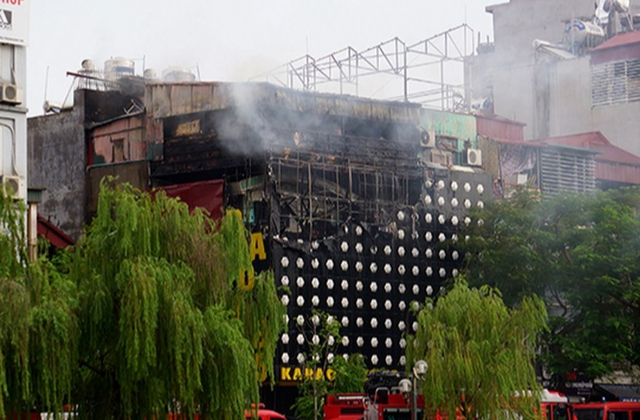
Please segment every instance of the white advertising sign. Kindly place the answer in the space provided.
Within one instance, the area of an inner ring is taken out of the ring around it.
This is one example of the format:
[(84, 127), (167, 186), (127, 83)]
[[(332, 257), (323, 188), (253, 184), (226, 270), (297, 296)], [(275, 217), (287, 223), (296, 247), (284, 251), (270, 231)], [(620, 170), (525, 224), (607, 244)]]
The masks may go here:
[(0, 0), (0, 43), (4, 43), (20, 45), (27, 45), (29, 32), (29, 12), (30, 0)]

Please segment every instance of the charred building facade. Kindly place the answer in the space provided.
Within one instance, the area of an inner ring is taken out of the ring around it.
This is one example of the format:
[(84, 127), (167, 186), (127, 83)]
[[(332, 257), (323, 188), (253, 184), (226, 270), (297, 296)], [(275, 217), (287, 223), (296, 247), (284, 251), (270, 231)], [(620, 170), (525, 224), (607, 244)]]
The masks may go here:
[[(299, 92), (264, 84), (223, 84), (179, 85), (155, 84), (146, 90), (147, 115), (163, 124), (162, 159), (152, 162), (151, 173), (154, 184), (195, 183), (210, 178), (224, 181), (224, 203), (242, 209), (247, 224), (254, 235), (253, 252), (257, 267), (273, 267), (283, 304), (288, 307), (288, 330), (282, 335), (278, 355), (277, 382), (299, 381), (299, 366), (303, 363), (307, 336), (302, 332), (313, 320), (313, 310), (328, 314), (341, 324), (342, 340), (334, 357), (356, 353), (363, 354), (371, 368), (404, 369), (404, 334), (414, 329), (410, 308), (435, 295), (445, 280), (456, 275), (462, 257), (454, 245), (460, 224), (472, 222), (466, 215), (470, 207), (481, 205), (491, 194), (491, 177), (475, 167), (453, 164), (465, 160), (464, 140), (457, 139), (437, 136), (426, 126), (433, 125), (420, 106), (404, 102), (381, 102), (352, 97)], [(448, 155), (446, 163), (433, 162), (437, 141)]]
[[(46, 189), (41, 210), (45, 218), (64, 221), (63, 228), (77, 238), (95, 210), (99, 181), (106, 175), (115, 175), (141, 189), (161, 187), (191, 205), (205, 206), (215, 218), (225, 206), (239, 207), (252, 234), (252, 252), (256, 269), (272, 268), (288, 315), (287, 329), (280, 338), (275, 381), (282, 385), (300, 380), (300, 371), (307, 345), (303, 331), (311, 325), (314, 311), (325, 313), (341, 324), (342, 338), (333, 357), (363, 353), (370, 368), (404, 369), (404, 335), (416, 328), (410, 310), (436, 294), (446, 280), (456, 276), (463, 256), (455, 247), (460, 225), (473, 222), (467, 212), (492, 197), (492, 176), (482, 170), (475, 117), (429, 111), (413, 103), (376, 101), (348, 96), (302, 92), (263, 83), (234, 84), (189, 82), (185, 83), (146, 83), (144, 97), (133, 98), (125, 92), (77, 90), (75, 109), (30, 119), (30, 171)], [(54, 175), (46, 163), (56, 152), (60, 163)], [(97, 98), (110, 96), (110, 107)], [(243, 280), (239, 287), (251, 287), (250, 279)]]

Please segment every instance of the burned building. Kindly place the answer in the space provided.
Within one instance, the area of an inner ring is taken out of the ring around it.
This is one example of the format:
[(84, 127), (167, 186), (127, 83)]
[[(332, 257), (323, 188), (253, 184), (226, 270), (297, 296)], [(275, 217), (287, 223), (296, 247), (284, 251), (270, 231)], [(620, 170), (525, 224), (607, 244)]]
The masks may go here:
[[(479, 169), (464, 164), (464, 143), (472, 140), (437, 136), (425, 126), (433, 126), (420, 106), (405, 102), (381, 102), (352, 97), (299, 92), (266, 84), (157, 84), (148, 87), (145, 101), (149, 117), (163, 122), (163, 157), (151, 164), (151, 177), (156, 185), (218, 179), (224, 181), (225, 203), (242, 209), (247, 225), (262, 243), (253, 247), (255, 259), (274, 269), (277, 286), (283, 286), (282, 301), (288, 308), (289, 328), (282, 336), (278, 356), (278, 382), (297, 380), (288, 368), (302, 364), (306, 345), (302, 330), (315, 310), (332, 315), (342, 326), (342, 342), (338, 354), (363, 353), (370, 368), (404, 369), (404, 334), (415, 329), (408, 308), (434, 296), (445, 280), (456, 275), (462, 255), (450, 245), (457, 240), (458, 227), (469, 220), (466, 214), (470, 206), (481, 206), (491, 193), (491, 178)], [(433, 163), (435, 150), (450, 156), (449, 162)]]
[[(404, 370), (405, 334), (416, 330), (411, 310), (437, 294), (445, 281), (457, 275), (463, 257), (456, 247), (460, 225), (473, 222), (467, 212), (492, 198), (492, 177), (482, 170), (475, 117), (469, 115), (434, 112), (408, 102), (384, 102), (342, 95), (301, 92), (264, 83), (153, 83), (146, 83), (144, 97), (131, 97), (125, 92), (77, 90), (74, 109), (30, 119), (30, 171), (47, 190), (40, 212), (46, 219), (63, 222), (58, 227), (72, 226), (75, 238), (95, 210), (99, 181), (106, 175), (116, 175), (142, 189), (161, 187), (189, 204), (205, 207), (216, 217), (225, 205), (239, 208), (252, 235), (252, 253), (257, 270), (271, 268), (288, 314), (287, 330), (281, 335), (276, 363), (276, 382), (280, 385), (297, 383), (307, 345), (302, 330), (312, 324), (314, 310), (328, 314), (341, 324), (342, 339), (333, 358), (355, 353), (364, 354), (368, 367)], [(113, 95), (115, 107), (101, 106), (100, 95)], [(58, 170), (43, 164), (55, 154)], [(239, 286), (251, 287), (250, 278)]]

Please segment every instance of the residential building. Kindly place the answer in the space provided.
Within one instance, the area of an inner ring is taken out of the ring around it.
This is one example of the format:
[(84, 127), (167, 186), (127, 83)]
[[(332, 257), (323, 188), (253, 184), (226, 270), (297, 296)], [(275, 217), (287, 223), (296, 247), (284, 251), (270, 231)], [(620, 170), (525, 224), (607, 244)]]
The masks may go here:
[(3, 4), (0, 10), (3, 14), (7, 13), (12, 14), (11, 25), (0, 25), (0, 187), (14, 194), (17, 198), (26, 202), (27, 196), (27, 149), (26, 116), (27, 110), (25, 102), (26, 78), (26, 46), (28, 42), (29, 2), (19, 2), (15, 4)]
[[(487, 11), (493, 14), (495, 43), (479, 48), (479, 53), (468, 60), (468, 73), (473, 75), (468, 85), (474, 97), (489, 97), (493, 110), (498, 114), (526, 123), (525, 136), (527, 140), (594, 132), (598, 131), (614, 145), (640, 156), (640, 144), (638, 137), (640, 122), (635, 117), (640, 110), (635, 84), (636, 61), (640, 58), (639, 48), (640, 32), (634, 30), (633, 25), (622, 26), (613, 32), (604, 25), (598, 26), (593, 1), (575, 0), (560, 3), (547, 0), (524, 1), (514, 0), (510, 2), (487, 7)], [(638, 6), (632, 2), (628, 17), (634, 22)], [(620, 16), (609, 16), (610, 23), (625, 22)]]

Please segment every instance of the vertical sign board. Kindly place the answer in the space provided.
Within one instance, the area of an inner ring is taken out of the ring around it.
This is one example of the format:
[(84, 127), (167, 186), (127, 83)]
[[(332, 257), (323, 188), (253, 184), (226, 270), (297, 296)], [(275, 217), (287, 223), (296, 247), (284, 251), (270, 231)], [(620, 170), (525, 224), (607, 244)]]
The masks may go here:
[(0, 0), (0, 43), (4, 43), (25, 46), (28, 44), (29, 27), (29, 14), (30, 0)]

